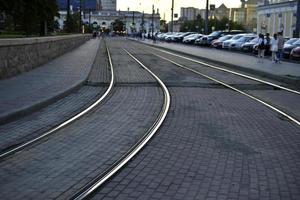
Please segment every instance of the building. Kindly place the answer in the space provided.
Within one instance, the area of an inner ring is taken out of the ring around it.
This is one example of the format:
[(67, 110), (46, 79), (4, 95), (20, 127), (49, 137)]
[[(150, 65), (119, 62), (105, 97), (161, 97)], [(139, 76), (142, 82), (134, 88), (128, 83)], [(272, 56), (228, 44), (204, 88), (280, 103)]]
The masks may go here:
[(285, 37), (293, 37), (293, 34), (296, 28), (297, 2), (298, 4), (297, 0), (270, 0), (268, 1), (264, 0), (259, 2), (257, 9), (257, 20), (258, 18), (257, 27), (257, 32), (260, 33), (269, 33), (272, 35), (282, 30)]
[(201, 13), (200, 9), (192, 7), (181, 7), (180, 16), (180, 20), (185, 21), (189, 21), (196, 20), (198, 15), (201, 15)]
[(213, 14), (215, 17), (216, 18), (220, 20), (224, 18), (229, 18), (230, 9), (228, 8), (223, 4), (222, 4), (217, 8), (216, 8)]
[(257, 5), (258, 0), (252, 0), (244, 1), (246, 0), (241, 0), (241, 4), (242, 3), (240, 8), (231, 8), (230, 11), (230, 20), (231, 20), (240, 24), (243, 24), (246, 30), (250, 32), (256, 32), (257, 26), (257, 15), (256, 11)]
[(115, 11), (117, 8), (117, 1), (115, 0), (97, 0), (96, 5), (97, 9), (101, 11), (103, 10), (104, 11)]
[[(159, 32), (160, 28), (160, 13), (155, 13), (152, 18), (152, 14), (144, 14), (140, 12), (134, 11), (94, 11), (92, 12), (86, 12), (82, 14), (82, 19), (85, 24), (89, 24), (89, 22), (98, 26), (102, 29), (107, 29), (111, 31), (113, 27), (112, 24), (118, 19), (122, 21), (124, 25), (124, 31), (129, 34), (140, 32), (143, 30), (148, 33), (152, 33), (152, 20), (153, 18), (153, 32)], [(67, 11), (59, 11), (60, 17), (58, 21), (62, 30), (67, 16)], [(144, 22), (144, 26), (142, 26), (142, 22)]]

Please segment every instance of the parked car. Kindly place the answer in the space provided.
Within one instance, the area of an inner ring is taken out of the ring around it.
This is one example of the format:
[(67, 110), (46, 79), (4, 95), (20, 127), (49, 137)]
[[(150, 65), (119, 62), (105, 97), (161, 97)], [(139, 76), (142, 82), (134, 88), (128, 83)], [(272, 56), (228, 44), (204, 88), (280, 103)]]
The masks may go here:
[(300, 39), (298, 38), (293, 38), (289, 39), (289, 40), (285, 42), (284, 47), (284, 48), (288, 47), (292, 45), (297, 41)]
[(244, 34), (240, 34), (236, 35), (229, 40), (224, 41), (222, 45), (223, 50), (224, 49), (228, 49), (231, 43), (235, 41), (236, 41), (246, 35)]
[(207, 40), (206, 40), (208, 45), (211, 45), (212, 41), (226, 35), (230, 35), (228, 34), (234, 35), (238, 34), (245, 33), (245, 31), (239, 30), (233, 30), (231, 31), (215, 31), (210, 34), (207, 36)]
[(297, 41), (292, 44), (285, 47), (284, 46), (283, 53), (283, 57), (285, 58), (289, 58), (292, 50), (295, 48), (300, 46), (300, 39), (297, 40)]
[(297, 46), (299, 47), (295, 47), (294, 50), (293, 48), (290, 54), (290, 58), (294, 60), (300, 60), (300, 46)]
[(181, 33), (173, 37), (172, 36), (172, 41), (175, 42), (182, 42), (184, 37), (188, 36), (192, 34), (197, 34), (194, 32), (184, 32), (186, 33)]
[(166, 42), (172, 42), (174, 37), (182, 33), (174, 33), (176, 32), (172, 33), (166, 36), (164, 39)]
[(223, 42), (232, 38), (234, 36), (232, 35), (226, 35), (222, 37), (220, 37), (220, 38), (213, 41), (212, 43), (212, 47), (217, 48), (222, 48), (222, 46)]
[(256, 38), (252, 39), (252, 40), (241, 45), (241, 50), (245, 52), (252, 52), (253, 50), (254, 44), (255, 46), (258, 42), (258, 38), (259, 39), (256, 35)]
[(196, 33), (198, 34), (192, 34), (185, 37), (184, 36), (183, 43), (188, 44), (194, 44), (196, 39), (198, 39), (202, 37), (204, 35), (200, 34)]
[(254, 35), (245, 35), (240, 38), (230, 43), (229, 48), (231, 50), (241, 50), (241, 48), (243, 44), (252, 40), (256, 38), (258, 36)]

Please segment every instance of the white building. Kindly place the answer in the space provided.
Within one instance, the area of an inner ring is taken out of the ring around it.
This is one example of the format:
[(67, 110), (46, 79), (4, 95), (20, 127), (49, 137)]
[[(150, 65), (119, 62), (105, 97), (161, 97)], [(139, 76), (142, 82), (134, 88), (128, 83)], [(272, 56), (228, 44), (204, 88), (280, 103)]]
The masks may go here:
[[(153, 32), (159, 32), (160, 28), (160, 14), (158, 13), (153, 14), (155, 15), (149, 14), (144, 14), (140, 12), (134, 11), (94, 11), (94, 12), (82, 14), (83, 18), (82, 19), (84, 23), (89, 23), (90, 20), (91, 24), (96, 24), (100, 26), (100, 28), (104, 28), (107, 29), (112, 30), (112, 25), (117, 19), (121, 20), (124, 24), (125, 25), (124, 29), (128, 34), (140, 32), (144, 29), (145, 32), (150, 33), (152, 32), (152, 18), (153, 20)], [(61, 28), (63, 28), (64, 22), (66, 19), (67, 12), (65, 11), (60, 11), (60, 17), (58, 20), (59, 23)], [(142, 25), (143, 20), (144, 22), (144, 28)]]
[(268, 0), (270, 1), (261, 0), (258, 5), (257, 10), (257, 32), (260, 33), (269, 33), (272, 35), (282, 30), (285, 37), (293, 37), (293, 32), (295, 31), (296, 25), (297, 4), (297, 0)]
[(201, 15), (200, 10), (200, 9), (192, 7), (181, 7), (180, 15), (180, 19), (182, 20), (186, 20), (190, 21), (195, 20), (197, 19), (197, 15)]
[(115, 0), (97, 0), (97, 9), (103, 11), (116, 11), (117, 5), (117, 1)]

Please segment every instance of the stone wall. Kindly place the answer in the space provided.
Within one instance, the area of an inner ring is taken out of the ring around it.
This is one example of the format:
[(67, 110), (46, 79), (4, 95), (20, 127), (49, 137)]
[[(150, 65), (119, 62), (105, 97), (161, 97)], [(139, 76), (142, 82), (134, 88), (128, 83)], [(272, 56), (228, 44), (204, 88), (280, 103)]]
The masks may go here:
[(85, 35), (77, 34), (79, 35), (57, 36), (50, 37), (30, 38), (4, 39), (0, 39), (0, 79), (5, 79), (24, 72), (29, 71), (71, 50), (81, 45), (85, 42), (91, 38), (91, 35)]

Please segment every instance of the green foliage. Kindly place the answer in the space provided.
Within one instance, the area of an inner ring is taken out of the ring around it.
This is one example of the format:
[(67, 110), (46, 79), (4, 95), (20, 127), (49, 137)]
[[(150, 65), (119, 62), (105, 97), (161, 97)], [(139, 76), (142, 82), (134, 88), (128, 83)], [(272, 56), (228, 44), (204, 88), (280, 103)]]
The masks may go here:
[(54, 17), (59, 16), (58, 12), (58, 8), (56, 0), (0, 0), (0, 12), (4, 12), (6, 16), (6, 24), (5, 28), (8, 30), (12, 30), (18, 32), (23, 32), (27, 35), (37, 34), (44, 35), (47, 30), (53, 30), (54, 24)]
[(124, 28), (124, 24), (121, 20), (117, 19), (113, 22), (113, 30), (116, 31), (123, 31)]
[[(235, 22), (230, 21), (230, 23), (228, 18), (224, 18), (220, 20), (218, 19), (209, 19), (208, 25), (209, 31), (210, 32), (214, 31), (212, 30), (224, 30), (228, 29), (228, 23), (231, 30), (244, 30), (244, 29), (243, 25)], [(198, 15), (196, 20), (188, 21), (184, 21), (180, 28), (180, 31), (184, 32), (185, 31), (189, 31), (198, 32), (202, 33), (204, 29), (205, 25), (205, 23), (204, 19), (202, 19), (200, 15)]]

